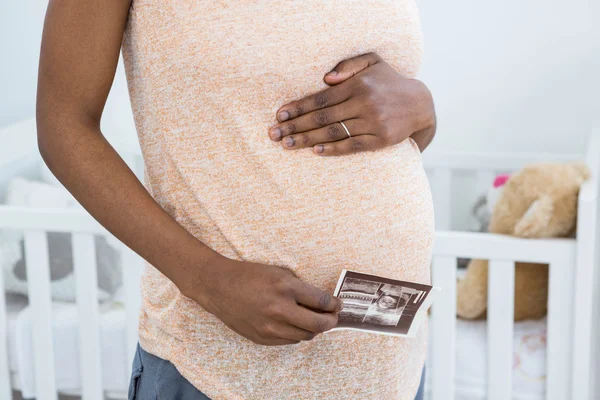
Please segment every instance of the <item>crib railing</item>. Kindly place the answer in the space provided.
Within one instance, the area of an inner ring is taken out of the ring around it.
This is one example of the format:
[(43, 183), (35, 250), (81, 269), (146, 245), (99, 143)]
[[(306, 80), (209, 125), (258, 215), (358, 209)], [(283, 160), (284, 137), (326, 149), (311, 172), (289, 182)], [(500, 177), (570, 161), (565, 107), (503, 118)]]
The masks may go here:
[[(48, 253), (47, 232), (63, 232), (72, 234), (72, 248), (78, 310), (81, 377), (81, 394), (84, 400), (104, 399), (105, 394), (102, 386), (101, 371), (101, 349), (100, 351), (98, 297), (94, 235), (110, 235), (110, 233), (88, 214), (79, 210), (33, 209), (28, 208), (2, 206), (0, 210), (0, 229), (7, 228), (23, 229), (24, 233), (24, 248), (28, 281), (29, 306), (33, 317), (33, 335), (36, 396), (36, 400), (49, 400), (57, 398), (55, 380)], [(127, 354), (123, 354), (123, 362), (129, 364), (133, 358), (137, 341), (137, 327), (140, 301), (139, 280), (144, 260), (126, 246), (122, 244), (121, 255), (127, 329)], [(10, 378), (6, 348), (6, 309), (4, 296), (0, 296), (0, 340), (2, 340), (0, 355), (0, 399), (11, 399), (10, 388)], [(2, 287), (2, 278), (0, 273), (0, 287)]]
[[(454, 399), (456, 285), (457, 257), (489, 259), (488, 290), (488, 389), (488, 399), (510, 399), (512, 388), (514, 285), (514, 261), (549, 263), (549, 279), (546, 398), (552, 400), (596, 398), (600, 391), (593, 386), (593, 371), (600, 371), (600, 362), (592, 359), (595, 349), (600, 349), (593, 339), (592, 332), (600, 332), (600, 319), (593, 314), (600, 306), (600, 295), (592, 289), (600, 286), (600, 258), (598, 246), (600, 235), (599, 189), (600, 185), (600, 126), (596, 126), (589, 138), (586, 155), (508, 154), (452, 153), (442, 154), (425, 153), (423, 160), (429, 174), (436, 214), (436, 240), (432, 265), (432, 277), (434, 284), (445, 289), (433, 307), (430, 334), (432, 342), (432, 400)], [(577, 239), (539, 239), (531, 240), (484, 233), (451, 232), (453, 178), (457, 171), (476, 171), (476, 189), (484, 192), (490, 185), (495, 174), (515, 171), (529, 164), (539, 162), (567, 162), (576, 160), (585, 161), (593, 175), (581, 188), (578, 204)]]
[(456, 263), (457, 257), (489, 259), (489, 278), (487, 323), (488, 329), (488, 355), (487, 386), (488, 400), (507, 400), (512, 398), (514, 283), (514, 261), (549, 263), (549, 284), (546, 400), (562, 400), (571, 398), (572, 335), (573, 317), (574, 270), (576, 257), (576, 241), (572, 239), (547, 239), (541, 240), (523, 239), (491, 234), (438, 231), (436, 235), (432, 268), (433, 283), (444, 289), (432, 308), (430, 337), (432, 341), (432, 399), (437, 400), (450, 400), (454, 398), (455, 367)]
[[(550, 264), (548, 320), (547, 383), (547, 400), (569, 399), (574, 388), (570, 379), (573, 366), (573, 331), (574, 267), (576, 258), (577, 242), (572, 239), (529, 240), (489, 234), (439, 231), (436, 235), (432, 271), (434, 284), (444, 288), (432, 309), (430, 337), (432, 341), (432, 399), (437, 400), (452, 399), (454, 395), (456, 288), (456, 257), (490, 259), (488, 325), (488, 393), (490, 399), (511, 399), (511, 375), (512, 367), (514, 260)], [(79, 310), (80, 347), (83, 399), (104, 399), (101, 377), (96, 275), (93, 266), (95, 262), (93, 235), (108, 233), (90, 216), (80, 211), (35, 210), (15, 207), (0, 207), (0, 227), (19, 227), (25, 230), (25, 252), (28, 276), (38, 278), (28, 280), (30, 306), (34, 316), (34, 337), (36, 390), (39, 400), (56, 399), (50, 301), (50, 281), (48, 264), (46, 232), (71, 232), (77, 288), (76, 297)], [(144, 261), (123, 245), (123, 280), (126, 292), (128, 353), (122, 362), (130, 363), (137, 339), (137, 318), (139, 306), (138, 282), (140, 265)], [(0, 363), (4, 369), (0, 378), (0, 388), (10, 388), (7, 357), (4, 350)], [(5, 317), (0, 320), (0, 332), (6, 332)], [(0, 310), (5, 305), (3, 296), (0, 300)], [(8, 392), (4, 398), (11, 399)]]

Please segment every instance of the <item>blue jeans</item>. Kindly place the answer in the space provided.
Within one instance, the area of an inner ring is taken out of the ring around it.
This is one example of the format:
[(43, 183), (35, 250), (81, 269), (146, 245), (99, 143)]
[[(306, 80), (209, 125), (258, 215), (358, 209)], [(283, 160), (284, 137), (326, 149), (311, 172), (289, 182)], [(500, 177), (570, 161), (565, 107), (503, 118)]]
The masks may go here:
[[(145, 351), (138, 344), (132, 367), (132, 373), (129, 386), (128, 400), (154, 400), (156, 399), (167, 400), (183, 399), (188, 400), (210, 400), (208, 397), (199, 391), (176, 370), (172, 363), (155, 356)], [(420, 386), (415, 400), (423, 400), (423, 390), (425, 374), (425, 370), (423, 370)]]
[(129, 386), (128, 400), (153, 400), (157, 399), (172, 400), (211, 400), (199, 391), (179, 373), (172, 363), (155, 356), (143, 350), (139, 344), (138, 344), (132, 367), (132, 373)]

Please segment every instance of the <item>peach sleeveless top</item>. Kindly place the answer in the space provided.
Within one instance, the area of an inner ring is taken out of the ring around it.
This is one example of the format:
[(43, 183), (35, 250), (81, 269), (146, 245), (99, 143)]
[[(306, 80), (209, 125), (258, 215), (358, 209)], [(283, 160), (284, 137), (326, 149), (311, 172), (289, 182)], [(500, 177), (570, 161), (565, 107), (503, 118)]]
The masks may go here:
[[(219, 0), (133, 0), (123, 42), (123, 53), (132, 107), (145, 163), (145, 187), (162, 207), (196, 238), (226, 257), (289, 267), (303, 280), (332, 293), (342, 268), (430, 284), (429, 269), (434, 229), (431, 195), (418, 148), (412, 139), (378, 151), (335, 157), (318, 157), (310, 148), (290, 151), (268, 138), (268, 128), (276, 123), (275, 112), (281, 105), (325, 88), (322, 76), (343, 59), (374, 51), (405, 76), (415, 77), (421, 62), (422, 44), (417, 8), (414, 0)], [(167, 278), (148, 263), (142, 281), (142, 303), (139, 338), (143, 349), (173, 363), (182, 375), (212, 400), (273, 399), (414, 399), (426, 352), (426, 323), (415, 340), (351, 331), (330, 332), (292, 346), (260, 346), (228, 329), (221, 321), (181, 294)]]

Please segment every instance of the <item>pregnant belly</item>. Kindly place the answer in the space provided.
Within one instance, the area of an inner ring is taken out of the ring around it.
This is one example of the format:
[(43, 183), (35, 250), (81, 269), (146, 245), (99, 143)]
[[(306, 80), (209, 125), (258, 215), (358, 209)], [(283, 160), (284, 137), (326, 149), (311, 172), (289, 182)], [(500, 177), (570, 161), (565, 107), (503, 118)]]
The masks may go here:
[(341, 269), (352, 269), (399, 279), (429, 283), (429, 266), (434, 229), (431, 195), (418, 148), (411, 138), (398, 145), (374, 152), (361, 153), (340, 157), (320, 157), (306, 151), (306, 156), (293, 156), (287, 151), (278, 152), (281, 163), (272, 162), (274, 157), (246, 157), (244, 164), (236, 164), (236, 168), (214, 173), (214, 165), (227, 165), (227, 156), (211, 158), (212, 173), (199, 169), (189, 170), (184, 180), (197, 183), (186, 193), (191, 201), (185, 201), (185, 191), (170, 197), (173, 203), (168, 206), (183, 225), (202, 241), (223, 255), (236, 259), (285, 266), (294, 270), (299, 276), (317, 286), (332, 292)]
[[(308, 194), (297, 197), (297, 204), (303, 204), (296, 214), (296, 223), (290, 224), (289, 234), (285, 240), (286, 248), (292, 248), (296, 242), (295, 231), (306, 240), (295, 254), (300, 263), (295, 266), (299, 273), (314, 279), (313, 284), (325, 284), (324, 289), (332, 290), (331, 281), (335, 283), (341, 269), (357, 270), (398, 279), (429, 283), (429, 268), (434, 232), (433, 208), (429, 186), (416, 145), (410, 139), (401, 144), (383, 151), (345, 159), (336, 165), (334, 159), (330, 159), (329, 169), (316, 175), (328, 175), (321, 180), (313, 183)], [(300, 203), (301, 197), (306, 199)]]

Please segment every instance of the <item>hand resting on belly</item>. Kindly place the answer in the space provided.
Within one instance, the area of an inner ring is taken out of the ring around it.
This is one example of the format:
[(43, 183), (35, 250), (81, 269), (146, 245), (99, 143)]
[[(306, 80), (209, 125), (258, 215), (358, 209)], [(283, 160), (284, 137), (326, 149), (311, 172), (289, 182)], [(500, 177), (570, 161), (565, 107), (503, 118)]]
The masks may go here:
[(285, 149), (293, 150), (312, 146), (315, 154), (326, 156), (335, 156), (378, 149), (397, 144), (412, 136), (422, 152), (433, 139), (436, 128), (436, 120), (432, 97), (427, 87), (419, 80), (403, 77), (375, 53), (368, 53), (341, 62), (330, 72), (325, 75), (324, 79), (331, 87), (283, 106), (276, 112), (279, 123), (268, 130), (271, 140), (280, 141)]

